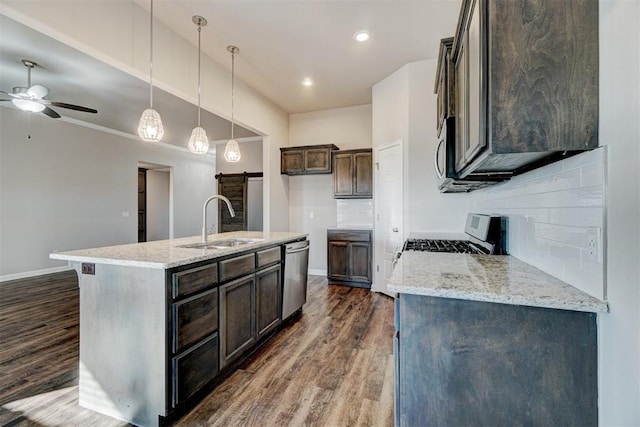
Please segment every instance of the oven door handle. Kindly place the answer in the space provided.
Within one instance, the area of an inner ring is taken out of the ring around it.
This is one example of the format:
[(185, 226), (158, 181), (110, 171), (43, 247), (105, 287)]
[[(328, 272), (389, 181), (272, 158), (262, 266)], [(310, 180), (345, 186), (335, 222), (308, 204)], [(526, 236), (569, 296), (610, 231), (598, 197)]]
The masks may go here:
[(438, 162), (439, 152), (443, 143), (446, 140), (443, 138), (439, 140), (439, 141), (434, 154), (434, 166), (437, 177), (441, 180), (444, 178), (444, 173), (440, 171), (440, 170)]

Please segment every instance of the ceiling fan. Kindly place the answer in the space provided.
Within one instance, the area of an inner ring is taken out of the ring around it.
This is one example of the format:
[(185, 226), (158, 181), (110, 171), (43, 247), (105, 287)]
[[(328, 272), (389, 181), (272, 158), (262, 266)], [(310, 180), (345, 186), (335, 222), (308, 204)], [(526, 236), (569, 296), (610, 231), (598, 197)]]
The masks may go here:
[(65, 103), (53, 101), (44, 98), (49, 94), (49, 89), (41, 85), (31, 85), (31, 70), (39, 65), (35, 62), (27, 59), (22, 59), (22, 63), (27, 67), (28, 75), (27, 87), (14, 87), (11, 92), (7, 92), (0, 90), (0, 94), (7, 94), (9, 98), (0, 99), (0, 101), (10, 101), (18, 108), (24, 111), (33, 112), (40, 112), (54, 119), (62, 117), (58, 113), (49, 107), (49, 105), (57, 107), (90, 113), (97, 113), (97, 110), (81, 106)]

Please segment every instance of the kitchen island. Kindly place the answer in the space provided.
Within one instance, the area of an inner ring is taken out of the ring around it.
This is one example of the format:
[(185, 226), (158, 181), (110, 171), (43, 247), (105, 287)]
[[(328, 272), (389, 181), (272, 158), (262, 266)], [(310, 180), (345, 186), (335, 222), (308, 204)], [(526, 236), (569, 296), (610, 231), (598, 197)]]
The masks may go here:
[(283, 244), (306, 239), (306, 234), (292, 233), (232, 232), (210, 236), (208, 248), (198, 248), (201, 237), (195, 237), (81, 250), (51, 254), (50, 258), (65, 260), (77, 271), (80, 289), (80, 339), (79, 402), (82, 406), (137, 425), (154, 426), (179, 413), (196, 402), (258, 346), (275, 333), (282, 320), (282, 282)]
[(395, 313), (396, 333), (394, 347), (396, 362), (396, 425), (551, 425), (578, 426), (597, 425), (597, 336), (596, 313), (608, 312), (607, 303), (591, 296), (511, 256), (479, 255), (404, 251), (388, 283), (387, 289), (398, 294)]

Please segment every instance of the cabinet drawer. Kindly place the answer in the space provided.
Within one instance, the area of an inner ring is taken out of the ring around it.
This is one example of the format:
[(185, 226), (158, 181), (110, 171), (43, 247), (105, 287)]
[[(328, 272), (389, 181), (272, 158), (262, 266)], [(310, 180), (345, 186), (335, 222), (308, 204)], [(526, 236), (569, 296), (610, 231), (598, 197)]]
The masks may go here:
[(222, 261), (219, 263), (220, 273), (220, 280), (223, 281), (255, 272), (255, 257), (254, 253), (244, 255)]
[(211, 336), (195, 347), (187, 352), (178, 356), (173, 359), (173, 407), (187, 399), (212, 380), (213, 380), (219, 371), (219, 351), (218, 334), (216, 333)]
[(216, 283), (218, 278), (217, 265), (218, 264), (214, 263), (192, 269), (174, 273), (172, 279), (172, 294), (173, 298), (176, 298), (190, 294), (206, 288)]
[(332, 230), (328, 230), (328, 240), (347, 241), (356, 241), (367, 242), (371, 241), (371, 231), (345, 230), (336, 231)]
[(179, 353), (191, 345), (214, 332), (218, 330), (218, 289), (211, 290), (175, 304), (173, 304), (173, 353)]
[(270, 265), (281, 261), (281, 247), (280, 246), (272, 248), (257, 252), (257, 264), (258, 268)]

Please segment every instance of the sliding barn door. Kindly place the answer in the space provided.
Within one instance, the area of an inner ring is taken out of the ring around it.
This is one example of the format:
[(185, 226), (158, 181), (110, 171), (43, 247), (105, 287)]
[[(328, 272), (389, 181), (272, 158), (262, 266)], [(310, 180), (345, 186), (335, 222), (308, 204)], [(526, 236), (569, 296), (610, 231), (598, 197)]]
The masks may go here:
[(218, 232), (242, 231), (247, 229), (247, 220), (248, 216), (247, 207), (247, 198), (248, 178), (262, 177), (262, 173), (245, 173), (238, 174), (219, 174), (214, 177), (218, 180), (218, 194), (225, 196), (230, 200), (235, 213), (235, 217), (231, 218), (225, 203), (221, 201), (219, 202), (218, 217)]

